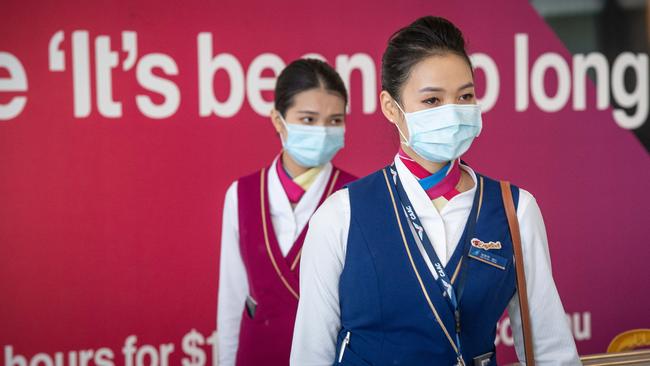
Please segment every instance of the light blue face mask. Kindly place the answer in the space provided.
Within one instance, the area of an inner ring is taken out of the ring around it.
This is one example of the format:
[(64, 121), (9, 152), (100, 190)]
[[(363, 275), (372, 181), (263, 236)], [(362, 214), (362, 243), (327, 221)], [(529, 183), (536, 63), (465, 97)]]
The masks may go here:
[(401, 142), (413, 150), (419, 155), (430, 162), (446, 162), (457, 159), (467, 151), (475, 138), (479, 135), (482, 129), (482, 121), (480, 107), (474, 104), (447, 104), (442, 106), (414, 112), (406, 113), (396, 101), (397, 106), (404, 115), (408, 129), (409, 135), (408, 140), (398, 126), (398, 130), (405, 142)]
[(284, 125), (287, 131), (287, 138), (282, 140), (283, 147), (295, 162), (304, 167), (313, 167), (322, 165), (330, 161), (340, 149), (344, 147), (344, 142), (345, 128), (333, 126), (313, 126), (298, 124), (288, 124), (280, 114), (280, 118)]

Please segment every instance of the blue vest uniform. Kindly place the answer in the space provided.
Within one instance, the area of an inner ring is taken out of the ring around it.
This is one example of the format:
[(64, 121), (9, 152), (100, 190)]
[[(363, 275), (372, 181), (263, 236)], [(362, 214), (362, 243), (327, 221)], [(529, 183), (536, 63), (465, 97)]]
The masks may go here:
[[(456, 365), (457, 357), (451, 341), (456, 336), (456, 323), (453, 310), (440, 290), (416, 245), (394, 185), (389, 184), (391, 179), (390, 169), (386, 168), (348, 185), (351, 210), (351, 216), (345, 263), (340, 277), (339, 290), (341, 326), (337, 339), (335, 365), (403, 365), (408, 366), (431, 365)], [(499, 182), (477, 174), (477, 203), (472, 210), (478, 210), (473, 234), (465, 230), (455, 251), (445, 267), (446, 273), (453, 274), (454, 287), (462, 277), (463, 289), (459, 307), (461, 352), (467, 365), (472, 365), (475, 357), (494, 352), (485, 365), (496, 365), (495, 339), (496, 324), (516, 290), (512, 243), (502, 199)], [(502, 268), (465, 255), (466, 242), (476, 237), (483, 242), (501, 242), (501, 249), (484, 250), (491, 256), (501, 258)], [(518, 201), (519, 189), (513, 186), (512, 190), (515, 206)], [(438, 322), (437, 317), (444, 325), (445, 330)]]

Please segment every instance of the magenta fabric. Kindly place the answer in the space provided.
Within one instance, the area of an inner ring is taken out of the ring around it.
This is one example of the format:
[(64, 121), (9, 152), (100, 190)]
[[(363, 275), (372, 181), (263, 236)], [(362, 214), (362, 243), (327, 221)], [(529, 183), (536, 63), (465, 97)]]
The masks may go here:
[[(244, 309), (241, 323), (239, 345), (237, 356), (237, 366), (255, 366), (259, 365), (284, 366), (288, 365), (295, 315), (297, 310), (299, 287), (299, 257), (307, 230), (307, 225), (303, 230), (286, 257), (283, 257), (272, 226), (268, 196), (268, 180), (264, 177), (264, 186), (262, 186), (262, 174), (266, 174), (267, 170), (262, 170), (240, 179), (238, 183), (238, 202), (240, 249), (243, 261), (246, 268), (251, 296), (257, 303), (256, 311), (252, 319)], [(320, 202), (319, 206), (328, 195), (356, 178), (351, 175), (334, 167)], [(264, 213), (265, 228), (262, 217), (262, 204)], [(265, 239), (264, 227), (267, 235)]]
[(294, 182), (292, 178), (288, 174), (286, 170), (282, 167), (281, 157), (279, 157), (275, 163), (277, 173), (281, 183), (288, 198), (291, 203), (295, 203), (299, 202), (303, 195), (304, 195), (305, 191), (301, 186)]

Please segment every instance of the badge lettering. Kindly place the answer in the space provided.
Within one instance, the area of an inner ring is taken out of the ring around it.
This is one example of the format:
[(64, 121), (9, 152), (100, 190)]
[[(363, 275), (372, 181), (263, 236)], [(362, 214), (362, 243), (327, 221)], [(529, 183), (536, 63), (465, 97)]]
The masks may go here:
[(502, 248), (502, 244), (498, 241), (495, 242), (491, 241), (486, 243), (477, 238), (473, 238), (471, 241), (472, 246), (476, 247), (477, 248), (487, 250), (496, 249), (500, 249)]

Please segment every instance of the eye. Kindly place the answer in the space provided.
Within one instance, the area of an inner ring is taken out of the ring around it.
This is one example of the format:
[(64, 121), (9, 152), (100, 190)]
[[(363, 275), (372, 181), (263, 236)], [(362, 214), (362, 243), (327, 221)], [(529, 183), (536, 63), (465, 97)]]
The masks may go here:
[(474, 94), (472, 93), (467, 93), (460, 96), (459, 100), (463, 102), (472, 102), (474, 99)]
[(427, 99), (426, 99), (422, 101), (423, 104), (432, 105), (437, 105), (440, 103), (440, 99), (436, 97), (432, 97)]
[(312, 117), (306, 116), (300, 119), (301, 122), (305, 124), (310, 124), (314, 122), (316, 120)]
[(330, 124), (336, 126), (340, 125), (344, 123), (344, 119), (339, 117), (337, 118), (333, 118), (330, 122)]

